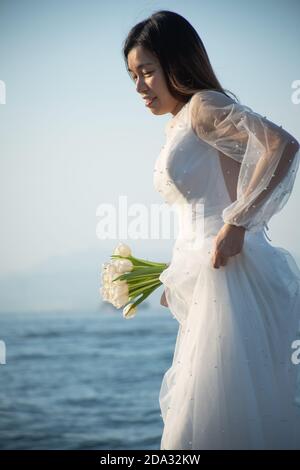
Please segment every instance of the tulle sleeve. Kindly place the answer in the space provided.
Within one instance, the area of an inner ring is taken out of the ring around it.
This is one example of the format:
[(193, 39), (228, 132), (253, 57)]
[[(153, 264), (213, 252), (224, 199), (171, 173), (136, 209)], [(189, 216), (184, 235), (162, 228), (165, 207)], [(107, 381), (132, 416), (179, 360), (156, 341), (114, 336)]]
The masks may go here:
[(194, 94), (191, 100), (191, 126), (198, 137), (217, 149), (221, 154), (225, 154), (240, 163), (240, 167), (236, 191), (237, 199), (223, 210), (222, 215), (224, 222), (238, 226), (242, 226), (251, 231), (256, 231), (264, 228), (272, 216), (283, 208), (290, 196), (299, 164), (299, 143), (291, 134), (259, 114), (254, 112), (248, 106), (242, 105), (220, 92), (211, 90), (203, 90)]

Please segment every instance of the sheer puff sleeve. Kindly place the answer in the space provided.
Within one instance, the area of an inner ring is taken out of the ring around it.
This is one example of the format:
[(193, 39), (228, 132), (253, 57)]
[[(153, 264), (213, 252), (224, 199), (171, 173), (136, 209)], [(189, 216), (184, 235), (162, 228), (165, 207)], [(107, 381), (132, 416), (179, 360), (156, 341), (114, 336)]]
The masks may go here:
[(191, 126), (198, 137), (224, 154), (240, 163), (236, 192), (236, 200), (223, 210), (222, 217), (225, 223), (242, 226), (251, 231), (257, 231), (263, 229), (273, 215), (281, 210), (288, 200), (291, 193), (299, 164), (299, 142), (285, 130), (255, 112), (250, 108), (235, 101), (221, 92), (212, 90), (201, 90), (193, 95), (191, 99)]

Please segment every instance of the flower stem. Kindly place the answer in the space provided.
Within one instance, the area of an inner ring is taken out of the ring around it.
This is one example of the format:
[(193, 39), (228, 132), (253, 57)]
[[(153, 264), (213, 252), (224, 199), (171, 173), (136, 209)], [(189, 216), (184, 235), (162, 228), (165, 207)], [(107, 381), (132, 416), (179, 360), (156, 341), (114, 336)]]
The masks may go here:
[(123, 273), (113, 280), (124, 280), (131, 279), (142, 276), (147, 276), (155, 274), (161, 274), (161, 273), (163, 270), (155, 268), (150, 268), (144, 269), (146, 268), (141, 269), (141, 268), (135, 272), (130, 271), (130, 272)]
[(136, 282), (131, 285), (129, 285), (129, 293), (131, 288), (131, 290), (138, 288), (145, 286), (146, 287), (154, 283), (154, 282), (158, 282), (159, 279), (157, 278), (152, 278), (152, 279), (140, 281), (141, 282)]
[(155, 287), (150, 288), (144, 292), (140, 298), (133, 303), (133, 306), (137, 306), (138, 305), (144, 300), (155, 290), (157, 286), (153, 286)]
[(168, 265), (165, 263), (160, 263), (152, 262), (147, 260), (136, 258), (132, 256), (124, 257), (120, 255), (111, 255), (111, 258), (123, 259), (127, 259), (131, 261), (132, 262), (134, 266), (140, 266), (159, 267), (165, 267)]
[[(133, 290), (130, 294), (130, 298), (137, 297), (135, 296), (145, 291), (145, 289), (146, 288), (142, 287), (135, 290)], [(161, 281), (156, 281), (149, 285), (148, 285), (147, 289), (155, 286), (156, 287), (157, 287), (162, 284)]]

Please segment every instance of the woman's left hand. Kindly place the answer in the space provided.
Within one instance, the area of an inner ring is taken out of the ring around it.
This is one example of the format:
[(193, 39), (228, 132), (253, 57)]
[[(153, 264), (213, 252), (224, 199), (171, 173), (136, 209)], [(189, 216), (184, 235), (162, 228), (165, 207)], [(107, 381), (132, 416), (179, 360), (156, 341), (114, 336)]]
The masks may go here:
[(225, 266), (229, 257), (237, 254), (241, 252), (243, 245), (244, 241), (244, 237), (246, 229), (241, 226), (237, 226), (225, 223), (218, 233), (214, 240), (213, 252), (212, 259), (212, 263), (214, 268), (218, 268), (221, 266)]

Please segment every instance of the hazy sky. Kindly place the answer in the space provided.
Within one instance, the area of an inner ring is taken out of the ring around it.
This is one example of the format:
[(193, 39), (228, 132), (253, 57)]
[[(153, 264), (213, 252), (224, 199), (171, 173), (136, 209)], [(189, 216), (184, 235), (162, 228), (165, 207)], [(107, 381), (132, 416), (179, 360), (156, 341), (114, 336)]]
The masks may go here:
[[(0, 0), (0, 79), (6, 83), (6, 104), (0, 104), (0, 207), (1, 221), (0, 244), (0, 274), (25, 271), (52, 256), (70, 255), (93, 249), (109, 253), (118, 240), (102, 242), (96, 237), (96, 210), (100, 203), (117, 204), (119, 195), (127, 195), (129, 203), (163, 203), (153, 187), (153, 166), (164, 141), (164, 128), (171, 115), (156, 116), (144, 105), (126, 71), (122, 55), (122, 43), (131, 27), (158, 9), (168, 9), (183, 15), (197, 30), (205, 45), (214, 68), (222, 85), (235, 93), (242, 102), (285, 128), (300, 140), (300, 106), (291, 102), (292, 82), (300, 79), (299, 28), (300, 6), (298, 1), (185, 1), (71, 1)], [(293, 193), (287, 205), (270, 223), (271, 241), (299, 254), (300, 225), (293, 220), (299, 213), (300, 181), (298, 175)], [(154, 257), (159, 242), (135, 241), (141, 257), (148, 251)]]

